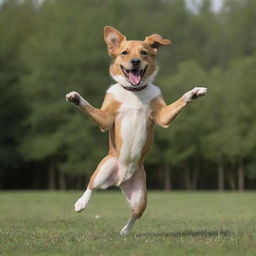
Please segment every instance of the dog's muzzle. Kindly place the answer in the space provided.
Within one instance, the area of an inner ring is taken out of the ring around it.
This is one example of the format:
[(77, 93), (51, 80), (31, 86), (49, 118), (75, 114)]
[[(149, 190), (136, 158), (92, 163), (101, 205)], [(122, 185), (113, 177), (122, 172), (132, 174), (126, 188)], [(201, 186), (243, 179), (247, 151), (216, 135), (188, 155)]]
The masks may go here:
[[(138, 86), (141, 82), (146, 72), (147, 68), (147, 65), (144, 69), (140, 69), (138, 66), (137, 68), (133, 65), (132, 69), (125, 69), (121, 64), (121, 69), (126, 78), (132, 86)], [(138, 59), (132, 59), (134, 62), (138, 60), (141, 61)], [(135, 64), (139, 66), (141, 64)]]

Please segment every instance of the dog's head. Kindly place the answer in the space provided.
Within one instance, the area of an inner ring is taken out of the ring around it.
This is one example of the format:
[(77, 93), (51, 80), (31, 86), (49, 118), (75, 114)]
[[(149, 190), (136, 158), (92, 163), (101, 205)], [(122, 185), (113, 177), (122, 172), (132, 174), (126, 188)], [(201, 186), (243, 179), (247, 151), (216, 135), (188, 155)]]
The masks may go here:
[(146, 37), (144, 41), (129, 40), (117, 30), (107, 25), (104, 29), (104, 38), (107, 45), (109, 54), (114, 60), (110, 67), (110, 73), (114, 80), (119, 83), (123, 86), (129, 89), (138, 89), (153, 81), (158, 69), (155, 59), (157, 53), (160, 46), (172, 44), (168, 39), (163, 39), (160, 35), (156, 34), (151, 35)]

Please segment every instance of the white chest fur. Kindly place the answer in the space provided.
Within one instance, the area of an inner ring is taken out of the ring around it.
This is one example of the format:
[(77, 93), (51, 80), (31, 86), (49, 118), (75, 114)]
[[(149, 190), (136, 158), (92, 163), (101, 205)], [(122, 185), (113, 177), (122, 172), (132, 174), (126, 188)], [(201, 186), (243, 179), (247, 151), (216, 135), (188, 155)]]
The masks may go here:
[(115, 84), (109, 88), (107, 92), (113, 95), (115, 100), (119, 101), (121, 104), (117, 118), (121, 123), (121, 130), (122, 146), (120, 152), (119, 158), (120, 170), (120, 182), (124, 181), (130, 178), (136, 170), (138, 166), (138, 162), (141, 156), (142, 149), (145, 144), (147, 136), (147, 120), (150, 114), (150, 100), (162, 94), (159, 88), (151, 84), (147, 86), (144, 90), (140, 91), (130, 91), (126, 90), (121, 86), (119, 84)]

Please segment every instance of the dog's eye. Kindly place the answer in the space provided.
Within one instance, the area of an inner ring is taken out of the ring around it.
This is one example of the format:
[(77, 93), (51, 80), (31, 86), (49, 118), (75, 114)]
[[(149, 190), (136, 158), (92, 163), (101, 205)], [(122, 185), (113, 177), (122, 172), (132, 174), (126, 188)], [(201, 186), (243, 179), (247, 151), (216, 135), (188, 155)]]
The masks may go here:
[(123, 55), (127, 55), (129, 53), (127, 51), (123, 51), (122, 54)]
[(142, 56), (143, 54), (144, 56), (147, 55), (147, 52), (143, 50), (140, 52)]

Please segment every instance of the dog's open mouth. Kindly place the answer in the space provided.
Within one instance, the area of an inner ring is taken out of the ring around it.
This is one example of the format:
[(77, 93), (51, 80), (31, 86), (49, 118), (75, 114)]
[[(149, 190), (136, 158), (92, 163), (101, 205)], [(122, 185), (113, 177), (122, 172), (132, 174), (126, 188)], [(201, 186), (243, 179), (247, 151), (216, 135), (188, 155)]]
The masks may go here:
[(147, 68), (147, 66), (146, 65), (145, 69), (129, 69), (131, 70), (125, 69), (121, 64), (121, 69), (123, 73), (125, 76), (133, 86), (138, 86), (140, 83), (142, 79), (146, 72)]

